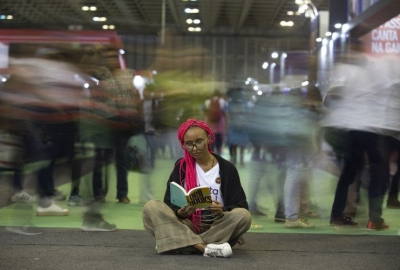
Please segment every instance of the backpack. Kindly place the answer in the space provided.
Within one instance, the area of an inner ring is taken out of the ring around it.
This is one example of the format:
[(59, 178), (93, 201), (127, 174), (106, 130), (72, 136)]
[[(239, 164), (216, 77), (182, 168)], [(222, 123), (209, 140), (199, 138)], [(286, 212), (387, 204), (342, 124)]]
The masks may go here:
[(220, 103), (219, 99), (218, 99), (212, 98), (214, 99), (211, 99), (207, 112), (207, 117), (208, 121), (215, 123), (220, 121), (222, 117), (223, 113), (223, 111), (220, 105)]

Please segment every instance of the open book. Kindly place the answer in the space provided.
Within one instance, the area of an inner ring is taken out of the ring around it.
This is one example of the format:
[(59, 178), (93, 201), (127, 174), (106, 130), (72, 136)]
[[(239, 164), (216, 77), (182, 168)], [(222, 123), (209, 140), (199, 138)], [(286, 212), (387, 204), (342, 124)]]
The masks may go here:
[(174, 182), (170, 182), (170, 192), (171, 202), (177, 206), (182, 207), (186, 205), (190, 206), (194, 206), (196, 208), (205, 208), (211, 205), (212, 203), (210, 188), (206, 186), (195, 187), (188, 192), (180, 185)]

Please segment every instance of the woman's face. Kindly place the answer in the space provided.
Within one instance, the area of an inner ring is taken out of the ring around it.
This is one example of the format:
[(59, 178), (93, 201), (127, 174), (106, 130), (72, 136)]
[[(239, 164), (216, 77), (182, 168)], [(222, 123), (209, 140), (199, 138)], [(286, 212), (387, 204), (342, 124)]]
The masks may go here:
[(208, 153), (208, 147), (209, 139), (207, 135), (206, 131), (201, 128), (197, 127), (193, 127), (188, 129), (183, 138), (183, 147), (196, 159), (203, 157), (205, 157)]

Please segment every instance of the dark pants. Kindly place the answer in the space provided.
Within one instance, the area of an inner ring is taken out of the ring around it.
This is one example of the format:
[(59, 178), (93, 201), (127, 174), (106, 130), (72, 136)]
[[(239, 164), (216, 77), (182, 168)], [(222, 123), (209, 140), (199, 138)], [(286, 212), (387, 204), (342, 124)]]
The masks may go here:
[(221, 155), (222, 151), (223, 139), (223, 135), (220, 133), (214, 133), (215, 138), (215, 142), (212, 143), (211, 146), (212, 149), (216, 154)]
[(156, 136), (154, 132), (146, 132), (145, 134), (145, 138), (147, 146), (148, 159), (150, 164), (149, 164), (151, 168), (154, 168), (155, 164), (156, 155), (157, 147), (157, 143)]
[(389, 141), (387, 137), (368, 132), (360, 131), (348, 131), (349, 147), (348, 155), (345, 159), (343, 168), (340, 176), (338, 182), (333, 203), (331, 217), (341, 217), (346, 205), (349, 185), (352, 184), (356, 177), (361, 171), (364, 165), (365, 154), (368, 159), (370, 175), (370, 180), (368, 189), (369, 209), (369, 218), (374, 222), (381, 222), (383, 198), (390, 178), (389, 171)]
[(397, 201), (398, 199), (399, 186), (400, 174), (400, 141), (397, 141), (399, 140), (393, 138), (391, 143), (392, 145), (392, 150), (393, 148), (396, 152), (397, 150), (397, 170), (395, 174), (393, 176), (391, 181), (388, 196), (389, 194), (389, 200), (393, 200)]
[[(113, 149), (95, 149), (95, 159), (92, 180), (93, 195), (95, 199), (98, 199), (106, 196), (108, 189), (108, 176), (107, 167), (111, 162), (113, 154)], [(103, 175), (103, 170), (105, 172)], [(104, 174), (104, 179), (102, 178)]]

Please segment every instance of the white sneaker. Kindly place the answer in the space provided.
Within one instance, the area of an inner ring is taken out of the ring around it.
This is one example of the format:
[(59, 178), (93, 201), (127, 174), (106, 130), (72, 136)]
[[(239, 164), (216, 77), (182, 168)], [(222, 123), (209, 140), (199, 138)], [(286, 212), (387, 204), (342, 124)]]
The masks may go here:
[(36, 215), (39, 216), (65, 216), (69, 215), (69, 211), (68, 209), (64, 209), (60, 207), (53, 202), (52, 203), (49, 207), (45, 207), (38, 206), (37, 209)]
[(206, 247), (203, 255), (206, 257), (227, 257), (227, 258), (232, 256), (232, 250), (230, 244), (226, 242), (227, 243), (219, 244), (208, 244), (207, 247)]
[(22, 191), (16, 193), (11, 197), (11, 201), (14, 202), (21, 202), (32, 203), (36, 202), (36, 198), (33, 196), (32, 196), (25, 191), (24, 190), (20, 190)]

